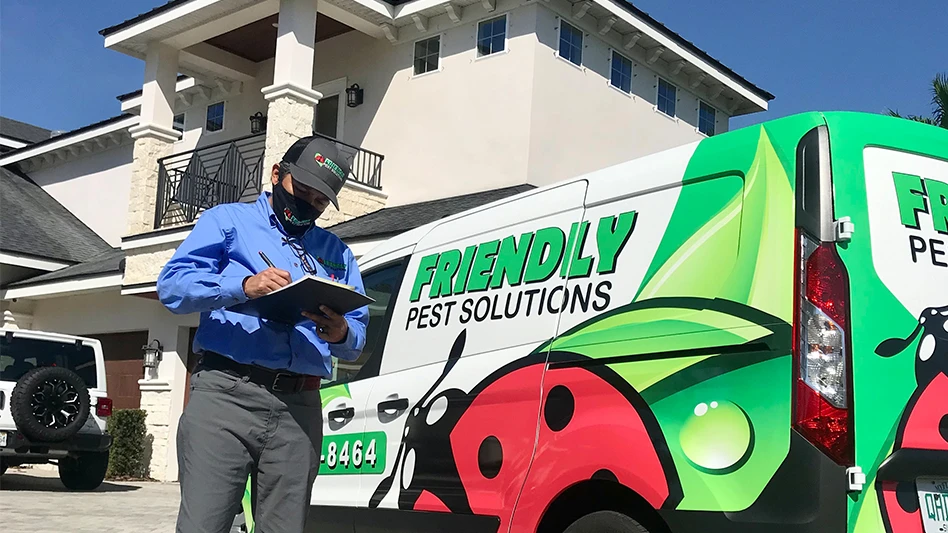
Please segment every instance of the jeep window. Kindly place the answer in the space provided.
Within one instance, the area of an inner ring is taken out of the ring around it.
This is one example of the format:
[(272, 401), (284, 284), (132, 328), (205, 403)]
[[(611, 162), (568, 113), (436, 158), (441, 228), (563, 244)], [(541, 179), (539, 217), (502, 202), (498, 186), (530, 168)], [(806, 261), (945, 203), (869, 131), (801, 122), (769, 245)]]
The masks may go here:
[(364, 349), (357, 361), (346, 361), (333, 358), (333, 379), (325, 381), (326, 387), (377, 376), (381, 365), (381, 356), (388, 327), (402, 276), (407, 266), (407, 258), (393, 262), (363, 274), (363, 282), (365, 293), (376, 301), (369, 305), (369, 318)]
[(14, 336), (10, 338), (0, 335), (0, 380), (5, 381), (16, 382), (25, 374), (34, 368), (54, 366), (67, 368), (78, 374), (88, 388), (95, 388), (97, 384), (97, 374), (94, 347), (83, 344), (78, 346), (74, 343)]

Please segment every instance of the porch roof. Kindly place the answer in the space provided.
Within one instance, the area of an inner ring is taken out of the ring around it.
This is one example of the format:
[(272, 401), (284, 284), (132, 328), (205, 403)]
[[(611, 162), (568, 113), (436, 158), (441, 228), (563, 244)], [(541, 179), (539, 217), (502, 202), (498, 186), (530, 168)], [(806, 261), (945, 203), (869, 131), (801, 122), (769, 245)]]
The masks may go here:
[(489, 190), (451, 197), (385, 208), (373, 212), (332, 226), (326, 229), (345, 241), (379, 237), (401, 233), (424, 225), (442, 218), (533, 189), (534, 185), (522, 184), (509, 187)]
[(9, 284), (6, 289), (18, 289), (56, 282), (70, 281), (113, 274), (121, 274), (124, 270), (125, 253), (120, 248), (113, 248), (86, 261), (51, 272)]
[(3, 193), (0, 197), (0, 250), (29, 256), (73, 263), (87, 261), (113, 248), (26, 175), (14, 169), (0, 168), (0, 181)]

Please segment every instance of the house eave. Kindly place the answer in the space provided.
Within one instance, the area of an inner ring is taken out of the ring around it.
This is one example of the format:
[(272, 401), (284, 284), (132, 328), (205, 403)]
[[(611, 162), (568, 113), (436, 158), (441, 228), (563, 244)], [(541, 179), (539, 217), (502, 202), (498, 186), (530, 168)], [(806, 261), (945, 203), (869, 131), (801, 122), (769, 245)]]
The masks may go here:
[(124, 118), (118, 117), (105, 121), (101, 124), (74, 130), (48, 140), (11, 151), (0, 158), (0, 168), (17, 163), (26, 173), (43, 167), (65, 162), (69, 160), (131, 142), (127, 129), (139, 123), (139, 116), (132, 115)]
[(55, 298), (95, 292), (107, 291), (121, 288), (122, 282), (122, 273), (106, 273), (68, 279), (57, 280), (29, 285), (24, 285), (17, 287), (0, 290), (0, 299), (5, 300), (23, 299), (28, 300)]

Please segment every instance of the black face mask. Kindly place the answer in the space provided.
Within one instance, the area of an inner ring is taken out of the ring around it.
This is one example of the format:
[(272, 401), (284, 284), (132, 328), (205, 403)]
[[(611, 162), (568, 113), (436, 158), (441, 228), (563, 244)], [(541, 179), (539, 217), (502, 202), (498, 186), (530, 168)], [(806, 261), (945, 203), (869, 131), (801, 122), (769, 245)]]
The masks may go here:
[(272, 199), (274, 212), (286, 232), (291, 235), (299, 237), (307, 231), (321, 214), (319, 210), (304, 200), (291, 194), (283, 188), (282, 183), (278, 183), (273, 189)]

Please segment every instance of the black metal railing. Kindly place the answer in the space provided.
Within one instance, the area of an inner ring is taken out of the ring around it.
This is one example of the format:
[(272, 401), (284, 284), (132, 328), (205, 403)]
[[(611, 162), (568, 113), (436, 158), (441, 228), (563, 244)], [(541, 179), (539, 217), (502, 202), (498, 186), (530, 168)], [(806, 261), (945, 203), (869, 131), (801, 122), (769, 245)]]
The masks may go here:
[(194, 222), (202, 211), (223, 203), (255, 200), (261, 192), (266, 134), (259, 133), (158, 159), (159, 169), (155, 221), (155, 229)]
[[(220, 204), (240, 201), (253, 202), (260, 195), (264, 172), (265, 133), (259, 133), (158, 159), (159, 169), (154, 229), (192, 223), (205, 210)], [(318, 136), (334, 141), (349, 163), (351, 168), (349, 179), (376, 189), (381, 189), (381, 170), (384, 156), (315, 132)]]
[(384, 156), (380, 154), (370, 151), (358, 146), (351, 145), (329, 136), (313, 131), (314, 135), (336, 142), (338, 148), (343, 154), (350, 166), (350, 170), (351, 174), (348, 178), (364, 185), (381, 190), (381, 172)]

